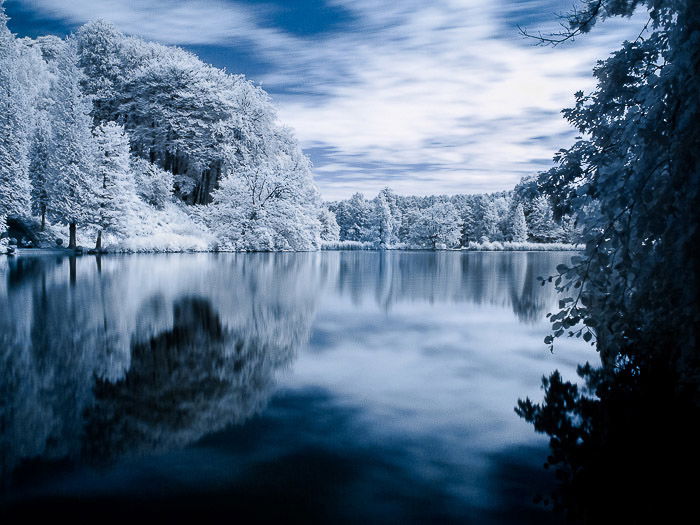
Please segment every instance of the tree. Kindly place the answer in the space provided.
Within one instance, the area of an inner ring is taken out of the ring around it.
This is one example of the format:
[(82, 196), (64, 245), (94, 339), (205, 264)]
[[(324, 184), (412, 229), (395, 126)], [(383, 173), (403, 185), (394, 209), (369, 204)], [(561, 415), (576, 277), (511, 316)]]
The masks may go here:
[(386, 247), (395, 244), (398, 240), (398, 235), (401, 221), (398, 207), (396, 204), (396, 196), (388, 186), (381, 191), (373, 201), (371, 211), (372, 215), (371, 224), (372, 231), (371, 238), (372, 242), (382, 247)]
[(0, 216), (21, 216), (30, 214), (31, 188), (29, 173), (29, 156), (31, 125), (33, 120), (30, 97), (22, 80), (23, 71), (26, 67), (19, 45), (7, 27), (7, 17), (4, 12), (3, 1), (0, 1)]
[(521, 203), (518, 203), (512, 211), (510, 217), (509, 238), (514, 242), (523, 242), (527, 241), (528, 233), (527, 225), (523, 207)]
[(95, 221), (98, 231), (95, 249), (101, 251), (103, 232), (111, 234), (117, 237), (123, 237), (127, 234), (136, 200), (136, 193), (133, 174), (130, 169), (129, 146), (129, 141), (122, 126), (112, 122), (108, 122), (98, 126), (94, 132), (96, 155), (94, 171), (95, 176), (96, 198)]
[(215, 191), (208, 220), (226, 248), (252, 250), (305, 250), (316, 249), (320, 242), (320, 223), (317, 217), (320, 206), (320, 197), (311, 175), (309, 160), (301, 151), (290, 131), (283, 128), (277, 130), (263, 143), (254, 160), (250, 159), (242, 163), (237, 159), (228, 163), (242, 167), (238, 170), (229, 172)]
[(531, 238), (535, 242), (553, 242), (561, 240), (562, 236), (562, 232), (560, 227), (554, 220), (551, 206), (547, 198), (541, 195), (535, 198), (531, 205), (531, 210), (528, 216), (528, 228)]
[(420, 211), (413, 197), (406, 197), (402, 199), (400, 206), (401, 214), (401, 222), (399, 228), (398, 237), (400, 242), (405, 243), (409, 242), (410, 237), (410, 233), (413, 228), (416, 221), (420, 215)]
[(597, 345), (606, 363), (616, 362), (623, 354), (631, 366), (662, 350), (651, 343), (660, 332), (668, 335), (683, 356), (700, 339), (696, 296), (699, 258), (697, 247), (700, 234), (696, 221), (700, 192), (700, 149), (700, 102), (696, 94), (700, 92), (698, 41), (700, 33), (700, 14), (692, 1), (590, 0), (570, 18), (570, 31), (548, 40), (556, 42), (590, 31), (600, 17), (630, 16), (637, 6), (645, 6), (650, 19), (637, 40), (627, 42), (593, 70), (599, 84), (591, 94), (576, 93), (576, 107), (565, 110), (565, 116), (584, 136), (570, 148), (560, 150), (555, 158), (556, 166), (540, 176), (540, 187), (578, 212), (586, 249), (583, 257), (576, 258), (568, 268), (560, 268), (559, 289), (574, 292), (572, 300), (552, 319), (559, 326), (554, 335), (564, 335), (563, 329), (583, 320), (596, 337)]
[(581, 229), (578, 225), (576, 215), (566, 214), (561, 217), (561, 221), (562, 240), (569, 243), (576, 244), (580, 241), (581, 233)]
[(49, 119), (48, 112), (43, 112), (42, 118), (38, 119), (36, 128), (34, 133), (30, 155), (31, 192), (32, 212), (41, 217), (41, 230), (45, 230), (47, 207), (49, 202), (48, 181), (50, 174), (51, 143), (52, 135), (51, 123)]
[(122, 85), (128, 76), (123, 59), (124, 53), (122, 46), (125, 36), (109, 23), (102, 20), (94, 20), (80, 27), (72, 37), (75, 42), (77, 52), (79, 59), (78, 64), (84, 74), (81, 81), (81, 87), (84, 93), (92, 98), (92, 113), (96, 124), (114, 119)]
[(486, 196), (481, 196), (480, 200), (481, 222), (480, 241), (495, 241), (500, 240), (499, 217), (494, 201)]
[(138, 39), (121, 42), (124, 53), (123, 62), (134, 69), (121, 85), (117, 105), (113, 119), (123, 122), (131, 137), (133, 153), (169, 171), (175, 176), (175, 194), (190, 204), (209, 204), (212, 200), (213, 192), (228, 172), (249, 170), (259, 157), (273, 150), (277, 116), (267, 93), (240, 75), (232, 75), (204, 63), (195, 56), (181, 49), (154, 45), (148, 46)]
[(700, 461), (696, 443), (700, 393), (700, 309), (698, 305), (700, 266), (700, 230), (697, 218), (700, 201), (700, 15), (695, 0), (588, 0), (568, 18), (564, 33), (543, 39), (555, 45), (591, 30), (598, 20), (615, 16), (628, 17), (639, 7), (647, 9), (648, 21), (635, 40), (626, 42), (593, 70), (598, 84), (592, 94), (577, 93), (575, 106), (564, 113), (584, 138), (555, 155), (556, 166), (539, 176), (539, 187), (577, 215), (586, 249), (549, 277), (562, 294), (559, 311), (550, 316), (553, 333), (544, 340), (551, 345), (557, 336), (577, 336), (596, 345), (602, 363), (599, 369), (588, 365), (579, 368), (587, 388), (563, 380), (557, 371), (544, 381), (545, 399), (542, 405), (519, 400), (517, 412), (540, 431), (550, 434), (551, 460), (561, 481), (554, 504), (568, 512), (571, 519), (582, 523), (681, 521), (668, 513), (694, 513), (694, 495), (683, 474), (697, 471)]
[(366, 241), (372, 239), (371, 214), (371, 204), (365, 199), (364, 195), (358, 192), (352, 195), (349, 200), (339, 202), (331, 206), (331, 210), (335, 213), (337, 222), (340, 228), (340, 240), (359, 241)]
[(137, 194), (148, 204), (158, 209), (163, 209), (166, 203), (172, 199), (174, 179), (173, 174), (142, 158), (131, 156), (131, 170), (134, 176)]
[(326, 208), (320, 208), (318, 219), (321, 225), (320, 235), (321, 241), (339, 241), (340, 229), (337, 223), (335, 216), (331, 211)]
[(51, 146), (51, 155), (49, 160), (50, 172), (47, 182), (48, 201), (47, 205), (48, 215), (51, 220), (69, 226), (69, 247), (76, 248), (76, 231), (78, 226), (84, 226), (91, 223), (92, 207), (95, 203), (95, 186), (92, 171), (94, 166), (95, 152), (91, 130), (90, 103), (83, 95), (80, 89), (81, 74), (77, 64), (77, 58), (74, 46), (67, 42), (56, 56), (57, 76), (52, 90), (55, 103), (51, 106), (50, 113), (52, 129)]
[(385, 187), (380, 191), (375, 200), (375, 206), (377, 214), (376, 224), (377, 228), (377, 239), (380, 245), (387, 246), (393, 245), (399, 241), (399, 232), (401, 224), (401, 212), (397, 202), (397, 196), (389, 187)]
[(438, 202), (428, 208), (420, 211), (420, 214), (415, 221), (412, 229), (410, 233), (410, 239), (413, 244), (434, 249), (441, 247), (453, 247), (458, 245), (460, 236), (461, 227), (460, 218), (454, 206), (448, 202)]
[(475, 199), (469, 199), (465, 204), (461, 211), (462, 229), (462, 243), (465, 247), (470, 242), (478, 242), (481, 236), (480, 232), (482, 230), (480, 217), (477, 203)]

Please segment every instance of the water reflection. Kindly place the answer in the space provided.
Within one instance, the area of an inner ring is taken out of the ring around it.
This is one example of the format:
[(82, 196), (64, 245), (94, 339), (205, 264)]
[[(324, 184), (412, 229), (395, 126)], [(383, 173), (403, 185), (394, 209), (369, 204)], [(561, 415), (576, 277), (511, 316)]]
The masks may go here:
[[(249, 481), (285, 493), (291, 486), (332, 488), (344, 503), (316, 510), (329, 519), (365, 500), (367, 517), (457, 519), (466, 513), (500, 522), (504, 512), (531, 512), (502, 491), (526, 494), (518, 466), (529, 465), (536, 444), (528, 428), (511, 413), (515, 398), (536, 388), (546, 354), (541, 346), (544, 314), (555, 302), (551, 289), (538, 286), (535, 276), (548, 274), (566, 255), (541, 253), (328, 252), (303, 254), (219, 254), (65, 258), (33, 257), (0, 260), (0, 469), (8, 494), (22, 494), (31, 503), (35, 480), (46, 479), (48, 493), (74, 490), (55, 470), (71, 472), (84, 494), (86, 484), (124, 491), (122, 496), (150, 490), (138, 475), (159, 456), (161, 485), (205, 491), (204, 504), (224, 505), (216, 496), (221, 486), (229, 487), (224, 500), (245, 503)], [(371, 489), (381, 484), (396, 502), (389, 504)], [(170, 470), (173, 464), (191, 464), (184, 478)], [(313, 469), (315, 478), (299, 480), (295, 468)], [(84, 468), (104, 468), (98, 479)], [(320, 505), (320, 496), (307, 505)]]
[(447, 252), (332, 252), (327, 255), (338, 265), (338, 276), (336, 287), (338, 295), (349, 295), (356, 304), (370, 299), (388, 309), (397, 303), (418, 301), (486, 304), (510, 307), (520, 320), (531, 322), (540, 319), (547, 308), (551, 293), (537, 284), (536, 276), (551, 273), (552, 254), (529, 252), (501, 253), (478, 252), (458, 254)]
[(90, 459), (108, 459), (116, 455), (147, 450), (157, 450), (183, 446), (232, 422), (241, 422), (264, 407), (270, 394), (274, 370), (289, 361), (293, 352), (271, 347), (250, 333), (237, 333), (225, 327), (209, 301), (199, 298), (182, 298), (173, 305), (173, 327), (141, 342), (135, 340), (131, 352), (131, 366), (124, 376), (116, 381), (98, 379), (94, 387), (95, 401), (86, 411), (86, 427), (83, 454)]
[(5, 480), (24, 458), (102, 460), (119, 454), (181, 446), (234, 421), (239, 422), (260, 410), (271, 393), (275, 371), (288, 365), (308, 335), (324, 270), (313, 258), (228, 258), (219, 262), (215, 256), (114, 258), (97, 261), (93, 258), (70, 259), (32, 258), (13, 260), (4, 268), (7, 277), (2, 295), (0, 399), (0, 419), (2, 426), (1, 468)]

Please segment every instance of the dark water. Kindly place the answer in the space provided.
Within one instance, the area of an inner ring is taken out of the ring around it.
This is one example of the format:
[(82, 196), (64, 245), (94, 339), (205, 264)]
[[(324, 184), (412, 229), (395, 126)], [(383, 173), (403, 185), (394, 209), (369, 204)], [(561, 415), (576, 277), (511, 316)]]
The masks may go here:
[(0, 260), (0, 516), (15, 518), (40, 513), (80, 517), (187, 518), (377, 522), (547, 523), (548, 515), (530, 502), (535, 493), (546, 489), (546, 440), (512, 412), (518, 397), (540, 398), (539, 379), (557, 366), (569, 378), (577, 362), (592, 358), (590, 347), (564, 341), (553, 356), (541, 342), (548, 328), (543, 315), (557, 306), (551, 288), (539, 286), (535, 277), (548, 274), (571, 253), (324, 252), (303, 254), (245, 254), (157, 255), (68, 258), (38, 257)]

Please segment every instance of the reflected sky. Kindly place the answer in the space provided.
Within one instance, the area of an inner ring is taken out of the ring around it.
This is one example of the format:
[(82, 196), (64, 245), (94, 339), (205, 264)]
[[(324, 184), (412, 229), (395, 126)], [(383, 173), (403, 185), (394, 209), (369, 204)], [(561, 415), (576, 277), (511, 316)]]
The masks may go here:
[(3, 487), (2, 505), (8, 513), (79, 508), (88, 514), (108, 504), (123, 514), (155, 512), (154, 500), (173, 513), (214, 514), (255, 511), (267, 519), (295, 516), (321, 520), (465, 520), (499, 523), (543, 519), (530, 503), (535, 488), (545, 483), (540, 472), (547, 443), (512, 412), (518, 397), (538, 397), (539, 378), (556, 367), (572, 378), (576, 363), (596, 356), (589, 347), (565, 340), (552, 355), (541, 341), (547, 330), (544, 314), (556, 308), (556, 296), (535, 281), (571, 255), (562, 253), (323, 252), (292, 254), (220, 254), (4, 259), (0, 262), (0, 463)]

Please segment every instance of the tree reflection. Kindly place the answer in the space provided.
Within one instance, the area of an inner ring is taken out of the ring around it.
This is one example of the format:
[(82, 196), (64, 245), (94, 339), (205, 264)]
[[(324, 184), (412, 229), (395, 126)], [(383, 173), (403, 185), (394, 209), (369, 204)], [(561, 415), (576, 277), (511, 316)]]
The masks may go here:
[[(225, 327), (209, 302), (201, 298), (184, 298), (174, 304), (174, 326), (143, 342), (135, 344), (132, 349), (131, 367), (124, 377), (116, 382), (98, 380), (95, 387), (95, 403), (87, 410), (85, 452), (88, 457), (99, 459), (141, 450), (154, 450), (182, 446), (231, 423), (242, 421), (262, 408), (270, 395), (274, 370), (287, 363), (269, 358), (277, 353), (254, 335), (234, 332)], [(292, 348), (284, 357), (290, 360)]]
[(324, 276), (328, 277), (328, 269), (307, 257), (286, 258), (274, 256), (257, 258), (253, 257), (126, 258), (103, 258), (97, 266), (92, 258), (64, 259), (40, 258), (14, 261), (1, 271), (8, 275), (0, 292), (0, 306), (6, 314), (0, 320), (0, 473), (4, 483), (30, 466), (58, 461), (107, 462), (125, 454), (182, 446), (230, 423), (243, 421), (264, 406), (272, 392), (276, 372), (292, 362), (299, 346), (307, 340)]
[(700, 466), (700, 452), (698, 448), (700, 413), (693, 399), (679, 390), (677, 376), (667, 360), (656, 361), (628, 366), (622, 364), (614, 369), (592, 367), (588, 364), (579, 368), (579, 374), (585, 383), (584, 387), (563, 380), (558, 371), (543, 380), (545, 398), (542, 404), (534, 404), (528, 399), (519, 401), (516, 412), (535, 427), (536, 431), (549, 434), (551, 454), (545, 467), (554, 469), (558, 484), (554, 493), (542, 500), (564, 514), (568, 522), (589, 524), (610, 523), (681, 523), (693, 514), (697, 484), (693, 482)]
[(312, 322), (324, 290), (329, 287), (357, 302), (372, 301), (390, 309), (394, 304), (417, 301), (488, 304), (512, 309), (522, 321), (532, 321), (541, 318), (553, 299), (550, 291), (534, 285), (530, 276), (548, 274), (560, 254), (482, 254), (476, 253), (337, 252), (284, 254), (211, 254), (119, 256), (65, 258), (43, 257), (0, 260), (0, 458), (1, 478), (7, 480), (43, 462), (105, 463), (122, 456), (181, 447), (228, 424), (242, 421), (263, 408), (272, 392), (276, 374), (294, 360), (297, 350), (309, 340)]
[(441, 302), (463, 302), (492, 305), (511, 308), (520, 321), (532, 323), (541, 321), (548, 308), (555, 307), (553, 292), (538, 285), (536, 277), (550, 274), (558, 261), (566, 260), (566, 256), (556, 253), (417, 252), (389, 251), (379, 252), (348, 251), (327, 253), (327, 257), (337, 262), (338, 268), (337, 291), (341, 294), (350, 296), (355, 303), (370, 299), (388, 309), (397, 303), (418, 301)]

